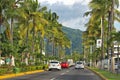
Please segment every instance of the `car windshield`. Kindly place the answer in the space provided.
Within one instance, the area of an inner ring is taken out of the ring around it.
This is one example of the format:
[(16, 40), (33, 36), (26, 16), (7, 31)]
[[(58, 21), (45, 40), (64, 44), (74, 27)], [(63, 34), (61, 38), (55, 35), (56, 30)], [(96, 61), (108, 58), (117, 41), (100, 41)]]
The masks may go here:
[(57, 62), (49, 62), (52, 63), (59, 63)]
[(63, 62), (61, 63), (66, 64), (68, 62)]
[(75, 64), (82, 64), (82, 62), (78, 62)]

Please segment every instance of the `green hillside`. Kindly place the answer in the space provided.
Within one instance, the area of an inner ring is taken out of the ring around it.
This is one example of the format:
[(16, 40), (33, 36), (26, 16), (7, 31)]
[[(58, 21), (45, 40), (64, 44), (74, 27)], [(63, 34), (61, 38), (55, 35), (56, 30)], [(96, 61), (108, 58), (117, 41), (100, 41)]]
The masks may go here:
[(75, 51), (79, 53), (82, 53), (82, 31), (81, 31), (78, 29), (72, 29), (67, 27), (63, 27), (62, 29), (63, 31), (72, 42), (72, 49), (67, 49), (67, 54), (70, 54), (70, 52), (74, 52)]

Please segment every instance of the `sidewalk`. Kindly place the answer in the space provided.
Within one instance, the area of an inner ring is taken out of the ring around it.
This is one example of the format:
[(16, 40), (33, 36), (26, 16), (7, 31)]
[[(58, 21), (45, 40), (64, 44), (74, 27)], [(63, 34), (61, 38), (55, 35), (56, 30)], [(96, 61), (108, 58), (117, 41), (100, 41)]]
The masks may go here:
[(87, 68), (94, 72), (95, 73), (103, 79), (101, 80), (120, 80), (120, 73), (118, 73), (118, 74), (114, 72), (114, 73), (110, 71), (98, 69), (99, 68), (89, 67), (85, 67)]
[(98, 72), (97, 72), (93, 70), (88, 67), (85, 67), (90, 70), (96, 74), (103, 80), (108, 80), (108, 79)]
[(10, 78), (14, 77), (21, 76), (25, 75), (30, 74), (41, 72), (44, 72), (44, 70), (37, 70), (35, 71), (31, 71), (18, 73), (11, 74), (7, 74), (0, 76), (0, 80), (7, 79), (5, 78)]

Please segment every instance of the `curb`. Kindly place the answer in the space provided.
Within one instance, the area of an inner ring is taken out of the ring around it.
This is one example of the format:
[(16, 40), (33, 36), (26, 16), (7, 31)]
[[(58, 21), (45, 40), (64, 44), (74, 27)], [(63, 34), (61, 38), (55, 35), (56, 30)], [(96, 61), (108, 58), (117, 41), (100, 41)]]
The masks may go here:
[(89, 68), (89, 67), (85, 67), (95, 73), (97, 75), (103, 80), (108, 80), (108, 79), (98, 72), (96, 72), (96, 71)]
[(24, 72), (13, 74), (8, 74), (1, 76), (0, 75), (0, 80), (3, 79), (15, 77), (21, 76), (29, 74), (31, 74), (40, 72), (44, 72), (44, 70), (35, 70), (37, 71), (32, 71)]

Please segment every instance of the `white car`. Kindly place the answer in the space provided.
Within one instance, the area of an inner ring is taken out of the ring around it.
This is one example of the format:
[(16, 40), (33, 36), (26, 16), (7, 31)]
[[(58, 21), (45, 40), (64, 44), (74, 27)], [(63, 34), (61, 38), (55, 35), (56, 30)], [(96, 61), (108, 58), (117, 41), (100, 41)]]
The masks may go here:
[(0, 60), (0, 65), (5, 64), (5, 61), (4, 60)]
[(75, 69), (84, 69), (84, 65), (83, 62), (79, 61), (77, 61), (75, 65)]
[(50, 70), (54, 69), (61, 70), (61, 66), (59, 61), (50, 61), (49, 64), (48, 69), (49, 67), (49, 71)]

